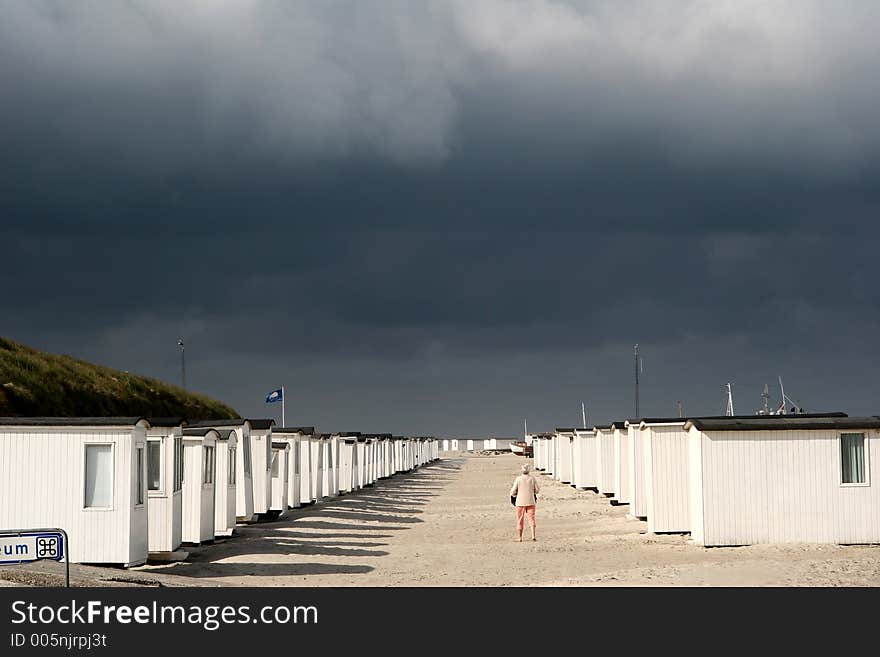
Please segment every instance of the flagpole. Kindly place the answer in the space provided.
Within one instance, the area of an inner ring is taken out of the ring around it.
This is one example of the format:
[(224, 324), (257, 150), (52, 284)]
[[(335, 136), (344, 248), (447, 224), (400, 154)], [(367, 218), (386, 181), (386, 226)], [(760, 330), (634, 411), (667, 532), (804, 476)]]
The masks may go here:
[(281, 388), (282, 394), (282, 427), (286, 427), (285, 420), (285, 399), (284, 388), (283, 384)]

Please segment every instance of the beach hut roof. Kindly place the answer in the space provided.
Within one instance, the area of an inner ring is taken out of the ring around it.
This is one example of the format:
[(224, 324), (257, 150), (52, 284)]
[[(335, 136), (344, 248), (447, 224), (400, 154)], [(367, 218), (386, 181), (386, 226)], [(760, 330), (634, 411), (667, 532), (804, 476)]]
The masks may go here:
[(315, 432), (315, 426), (309, 426), (307, 427), (279, 427), (273, 428), (273, 433), (298, 433), (306, 435), (313, 435)]
[(192, 427), (217, 427), (240, 426), (249, 421), (243, 418), (233, 418), (231, 419), (205, 419), (195, 420), (188, 422), (187, 426)]
[(233, 433), (234, 433), (234, 429), (218, 429), (218, 440), (228, 440)]
[(150, 417), (148, 420), (151, 427), (171, 427), (184, 426), (188, 423), (185, 417)]
[(631, 419), (626, 421), (630, 424), (638, 424), (642, 422), (649, 424), (672, 423), (685, 423), (689, 420), (704, 419), (724, 419), (728, 420), (735, 419), (754, 419), (759, 418), (773, 421), (783, 418), (790, 418), (794, 417), (801, 418), (839, 418), (848, 417), (848, 414), (844, 412), (829, 412), (825, 413), (816, 413), (789, 415), (758, 415), (754, 414), (746, 415), (722, 416), (694, 416), (672, 417), (658, 417)]
[[(220, 431), (212, 427), (206, 427), (202, 427), (184, 428), (182, 432), (184, 436), (205, 436), (212, 432), (216, 432), (219, 436)], [(228, 433), (227, 436), (228, 439)]]
[(272, 448), (275, 449), (289, 449), (290, 445), (291, 444), (285, 441), (273, 441), (272, 444)]
[(0, 425), (11, 426), (134, 426), (141, 422), (146, 423), (150, 427), (150, 420), (145, 417), (134, 416), (130, 417), (0, 417)]
[(258, 430), (267, 430), (271, 428), (275, 423), (275, 419), (250, 419), (251, 428)]
[(880, 428), (880, 417), (874, 416), (865, 417), (831, 416), (807, 417), (796, 415), (789, 416), (752, 416), (745, 418), (728, 417), (724, 418), (694, 418), (687, 421), (685, 428), (693, 426), (702, 431), (745, 431), (776, 430), (867, 429)]

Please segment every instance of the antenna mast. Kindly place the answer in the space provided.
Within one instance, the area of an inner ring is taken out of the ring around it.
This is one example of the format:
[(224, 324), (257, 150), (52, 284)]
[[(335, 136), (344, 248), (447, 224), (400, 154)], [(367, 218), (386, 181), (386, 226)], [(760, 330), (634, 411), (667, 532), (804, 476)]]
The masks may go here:
[(586, 421), (585, 406), (583, 402), (582, 403), (582, 412), (583, 424), (583, 428), (587, 427)]
[(639, 350), (639, 344), (634, 344), (634, 360), (635, 382), (635, 417), (639, 418), (639, 371), (640, 367)]
[(732, 383), (728, 382), (726, 388), (727, 386), (728, 397), (726, 413), (727, 416), (734, 416), (734, 409), (732, 393)]

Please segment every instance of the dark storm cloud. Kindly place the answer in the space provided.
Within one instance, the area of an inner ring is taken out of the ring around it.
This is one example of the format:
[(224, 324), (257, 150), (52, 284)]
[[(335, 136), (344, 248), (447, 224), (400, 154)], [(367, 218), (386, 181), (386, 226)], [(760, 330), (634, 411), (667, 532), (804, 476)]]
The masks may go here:
[[(384, 418), (434, 431), (515, 432), (518, 424), (492, 429), (527, 404), (561, 412), (558, 402), (583, 386), (611, 418), (629, 409), (629, 355), (634, 341), (659, 355), (669, 388), (702, 389), (748, 362), (739, 378), (763, 384), (762, 357), (802, 373), (803, 358), (846, 336), (835, 377), (862, 367), (856, 346), (869, 343), (878, 319), (876, 220), (880, 197), (880, 89), (873, 81), (880, 10), (867, 3), (680, 3), (534, 2), (386, 2), (380, 11), (357, 2), (253, 2), (6, 2), (0, 22), (0, 230), (5, 311), (0, 331), (25, 342), (176, 380), (175, 337), (186, 334), (192, 350), (194, 382), (204, 390), (245, 408), (268, 382), (308, 372), (314, 421), (348, 426)], [(713, 344), (740, 356), (713, 361)], [(700, 391), (691, 403), (714, 404), (716, 394)], [(437, 407), (463, 409), (445, 422)], [(519, 376), (542, 385), (512, 383)]]

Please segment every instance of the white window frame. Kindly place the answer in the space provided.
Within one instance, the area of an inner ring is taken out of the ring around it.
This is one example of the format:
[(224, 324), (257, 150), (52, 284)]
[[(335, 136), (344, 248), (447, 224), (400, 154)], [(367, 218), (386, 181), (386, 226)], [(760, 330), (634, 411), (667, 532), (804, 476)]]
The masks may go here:
[[(146, 484), (148, 497), (164, 497), (166, 493), (165, 486), (166, 476), (165, 478), (166, 466), (166, 439), (149, 437), (148, 436), (146, 445), (147, 471), (147, 475)], [(150, 457), (150, 445), (154, 443), (159, 443), (159, 487), (156, 489), (149, 489), (149, 477), (150, 471), (149, 467)]]
[[(142, 508), (146, 504), (147, 494), (147, 482), (146, 480), (147, 460), (146, 442), (135, 444), (134, 460), (136, 468), (134, 483), (135, 488), (133, 502), (133, 508)], [(137, 468), (138, 454), (140, 451), (140, 468)], [(140, 501), (137, 500), (140, 496)]]
[(243, 464), (244, 468), (243, 477), (247, 477), (247, 475), (253, 473), (252, 467), (251, 440), (251, 436), (249, 435), (246, 437), (242, 436), (243, 443), (242, 447), (243, 451)]
[(172, 493), (178, 493), (182, 491), (184, 482), (184, 456), (185, 448), (182, 436), (174, 436), (173, 440), (174, 462), (174, 470), (172, 484)]
[[(202, 460), (202, 482), (203, 486), (210, 486), (214, 484), (215, 476), (215, 462), (216, 456), (215, 447), (210, 445), (204, 445), (202, 451), (203, 451)], [(210, 480), (207, 478), (210, 472)]]
[[(116, 494), (116, 482), (115, 478), (116, 464), (116, 445), (114, 441), (100, 440), (87, 440), (83, 442), (81, 454), (82, 458), (80, 470), (82, 474), (81, 499), (81, 507), (84, 512), (110, 512), (115, 511)], [(111, 450), (111, 505), (108, 507), (91, 507), (86, 505), (86, 493), (87, 483), (86, 478), (87, 452), (87, 448), (96, 446), (109, 446)]]
[[(849, 488), (870, 487), (870, 439), (873, 432), (865, 431), (854, 431), (843, 431), (838, 434), (837, 448), (839, 471), (839, 485), (843, 488)], [(865, 482), (844, 483), (843, 479), (842, 438), (844, 434), (861, 434), (863, 437), (863, 447)]]
[(228, 469), (227, 476), (227, 486), (232, 486), (236, 485), (237, 467), (236, 458), (237, 460), (237, 447), (229, 447), (227, 453)]

